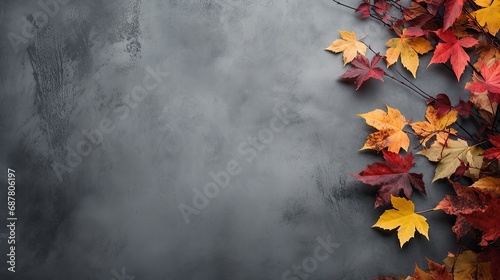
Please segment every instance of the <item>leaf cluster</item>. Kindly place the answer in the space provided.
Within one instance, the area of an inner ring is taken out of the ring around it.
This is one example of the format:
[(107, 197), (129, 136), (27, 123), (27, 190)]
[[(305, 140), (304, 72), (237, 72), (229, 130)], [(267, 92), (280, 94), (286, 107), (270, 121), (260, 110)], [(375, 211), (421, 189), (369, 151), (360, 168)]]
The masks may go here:
[[(350, 175), (364, 183), (378, 188), (374, 207), (388, 207), (373, 226), (386, 230), (396, 230), (401, 248), (418, 232), (428, 238), (429, 224), (423, 214), (433, 211), (442, 211), (457, 218), (452, 228), (459, 248), (457, 252), (448, 254), (442, 265), (428, 260), (428, 270), (415, 266), (414, 275), (403, 279), (500, 279), (500, 158), (500, 137), (498, 105), (500, 100), (500, 0), (416, 0), (408, 1), (384, 0), (363, 0), (356, 8), (334, 0), (338, 4), (351, 9), (363, 19), (371, 18), (383, 24), (394, 37), (386, 42), (387, 47), (383, 55), (358, 38), (354, 32), (340, 31), (340, 38), (335, 40), (326, 50), (335, 53), (343, 53), (344, 66), (351, 66), (340, 78), (353, 80), (357, 90), (371, 78), (384, 82), (389, 78), (423, 98), (427, 105), (424, 119), (416, 121), (407, 120), (399, 110), (388, 105), (386, 110), (378, 109), (359, 115), (376, 131), (370, 134), (361, 150), (373, 150), (382, 155), (384, 161), (371, 164), (359, 173)], [(451, 72), (459, 83), (461, 79), (467, 79), (464, 90), (469, 95), (464, 99), (453, 105), (449, 97), (460, 93), (448, 93), (430, 94), (421, 89), (414, 81), (420, 68), (420, 58), (423, 54), (431, 56), (428, 66), (440, 65)], [(410, 198), (414, 190), (426, 194), (424, 175), (411, 172), (414, 163), (414, 153), (408, 151), (412, 141), (417, 150), (416, 154), (425, 157), (436, 166), (432, 181), (447, 180), (455, 191), (455, 195), (445, 196), (435, 208), (418, 212)], [(400, 63), (413, 77), (408, 77), (391, 66)], [(464, 75), (466, 68), (471, 68), (472, 75)], [(367, 50), (372, 52), (371, 60), (367, 55)], [(376, 279), (397, 279), (392, 277)]]

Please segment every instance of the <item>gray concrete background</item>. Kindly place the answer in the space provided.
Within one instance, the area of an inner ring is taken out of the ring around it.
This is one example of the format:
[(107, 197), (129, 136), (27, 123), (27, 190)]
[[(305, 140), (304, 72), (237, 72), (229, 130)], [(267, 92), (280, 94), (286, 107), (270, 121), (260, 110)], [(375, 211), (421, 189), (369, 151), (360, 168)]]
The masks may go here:
[[(373, 210), (375, 190), (356, 181), (347, 174), (358, 172), (381, 157), (369, 152), (357, 152), (371, 131), (357, 115), (389, 105), (400, 109), (408, 119), (423, 120), (426, 103), (408, 90), (389, 80), (384, 83), (369, 81), (356, 93), (352, 85), (337, 80), (344, 71), (341, 56), (322, 51), (338, 36), (338, 30), (354, 31), (377, 50), (385, 51), (384, 42), (391, 36), (375, 22), (358, 20), (351, 12), (327, 0), (301, 1), (169, 0), (73, 1), (48, 7), (47, 24), (41, 18), (34, 29), (22, 19), (45, 11), (36, 1), (7, 1), (0, 2), (0, 40), (1, 169), (14, 168), (17, 173), (17, 262), (15, 275), (6, 271), (6, 241), (0, 237), (0, 275), (5, 279), (127, 279), (127, 275), (137, 279), (300, 279), (283, 274), (313, 255), (319, 239), (329, 238), (340, 246), (306, 276), (310, 279), (369, 279), (376, 276), (412, 273), (415, 262), (425, 268), (425, 256), (440, 262), (454, 246), (451, 220), (441, 213), (429, 213), (430, 241), (419, 235), (401, 250), (395, 233), (371, 229), (383, 209)], [(178, 209), (181, 202), (193, 208), (194, 189), (201, 190), (213, 180), (209, 173), (224, 170), (229, 162), (239, 164), (240, 173), (231, 177), (229, 185), (207, 201), (209, 206), (190, 216), (188, 225)], [(417, 211), (433, 207), (451, 189), (442, 183), (430, 184), (434, 167), (417, 155), (415, 172), (423, 172), (429, 196), (414, 194)], [(438, 66), (422, 71), (428, 62), (423, 62), (418, 75), (422, 88), (433, 94), (444, 91), (462, 93), (461, 88), (452, 86), (454, 77)], [(294, 118), (252, 157), (248, 139), (269, 132), (276, 105)], [(89, 155), (71, 159), (70, 150), (86, 139), (81, 130), (97, 129), (103, 120), (114, 129), (92, 146)], [(156, 78), (162, 82), (158, 87), (145, 93), (143, 100), (126, 102), (148, 74), (147, 67), (169, 73)], [(60, 180), (51, 166), (55, 163), (68, 166)], [(1, 206), (5, 202), (6, 190), (0, 192)], [(437, 81), (433, 78), (437, 73), (445, 75), (445, 79)], [(18, 45), (11, 44), (12, 33), (17, 35)], [(6, 211), (0, 210), (0, 221), (5, 221)], [(0, 234), (6, 233), (3, 225)]]

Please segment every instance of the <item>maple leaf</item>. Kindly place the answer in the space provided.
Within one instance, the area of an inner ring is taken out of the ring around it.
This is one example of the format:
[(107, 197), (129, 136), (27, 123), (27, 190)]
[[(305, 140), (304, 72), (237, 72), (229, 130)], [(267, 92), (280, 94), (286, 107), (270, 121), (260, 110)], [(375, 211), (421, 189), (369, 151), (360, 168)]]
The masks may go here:
[(411, 124), (410, 125), (415, 132), (417, 136), (421, 137), (421, 143), (425, 146), (427, 142), (434, 136), (436, 136), (438, 143), (444, 144), (450, 135), (456, 135), (457, 131), (452, 128), (447, 128), (451, 125), (456, 122), (458, 113), (456, 110), (452, 110), (448, 112), (448, 113), (441, 117), (438, 116), (438, 110), (432, 106), (428, 106), (426, 112), (426, 117), (427, 121), (416, 122)]
[(366, 54), (366, 50), (367, 48), (365, 44), (357, 40), (356, 35), (354, 32), (343, 31), (339, 31), (341, 38), (333, 41), (331, 45), (324, 50), (326, 50), (335, 53), (343, 52), (343, 56), (344, 66), (351, 61), (356, 57), (358, 53), (364, 55)]
[(405, 117), (401, 114), (399, 110), (387, 106), (387, 113), (379, 109), (363, 114), (359, 114), (357, 115), (365, 119), (367, 124), (379, 130), (369, 135), (364, 145), (360, 150), (371, 149), (379, 151), (387, 147), (390, 152), (399, 153), (400, 148), (407, 151), (410, 141), (409, 136), (402, 130), (407, 124)]
[(486, 26), (490, 34), (496, 35), (500, 29), (500, 0), (475, 0), (476, 4), (483, 8), (478, 10), (475, 12), (476, 18), (479, 24), (480, 24), (484, 27)]
[(369, 1), (370, 0), (364, 0), (358, 7), (355, 11), (355, 13), (360, 13), (360, 18), (366, 18), (370, 17), (370, 11), (371, 7)]
[[(491, 242), (495, 242), (500, 236), (500, 212), (500, 199), (491, 195), (490, 193), (477, 188), (463, 186), (458, 183), (452, 182), (454, 188), (457, 195), (455, 196), (447, 195), (433, 210), (441, 210), (450, 215), (454, 215), (458, 216), (456, 226), (457, 231), (465, 225), (467, 228), (469, 225), (481, 231), (482, 233), (482, 239), (480, 243), (481, 246), (486, 246)], [(459, 233), (463, 236), (463, 232)]]
[(374, 7), (375, 12), (379, 14), (383, 14), (387, 12), (387, 11), (393, 6), (385, 1), (387, 0), (375, 0)]
[(429, 240), (428, 233), (429, 226), (424, 216), (415, 213), (413, 201), (402, 198), (391, 196), (391, 201), (394, 209), (387, 210), (381, 215), (379, 219), (372, 227), (378, 227), (387, 230), (392, 230), (398, 228), (398, 240), (399, 238), (401, 249), (404, 244), (414, 237), (415, 229)]
[(500, 178), (490, 177), (483, 177), (478, 180), (472, 184), (472, 188), (473, 187), (486, 191), (487, 191), (498, 197), (500, 197)]
[(373, 58), (371, 63), (364, 55), (358, 54), (351, 62), (353, 68), (349, 70), (340, 77), (343, 78), (356, 78), (355, 82), (357, 91), (361, 85), (368, 79), (373, 78), (380, 80), (384, 83), (383, 76), (385, 73), (385, 71), (379, 67), (375, 67), (380, 60), (380, 56), (376, 54)]
[(438, 162), (433, 180), (431, 181), (433, 182), (439, 179), (450, 177), (457, 169), (461, 164), (461, 160), (465, 163), (469, 163), (469, 160), (477, 157), (482, 153), (482, 149), (474, 146), (470, 148), (466, 141), (459, 139), (455, 140), (449, 139), (443, 144), (438, 141), (434, 141), (429, 148), (423, 150), (417, 153), (426, 156), (431, 161)]
[(443, 26), (443, 30), (445, 30), (452, 26), (457, 18), (461, 15), (463, 6), (467, 0), (447, 0), (445, 4), (445, 9)]
[(450, 195), (446, 195), (434, 209), (435, 210), (443, 210), (446, 214), (455, 216), (462, 215), (472, 214), (479, 211), (485, 212), (488, 207), (488, 203), (491, 199), (490, 195), (475, 188), (463, 186), (459, 183), (451, 181), (456, 194), (456, 196)]
[(474, 73), (473, 78), (473, 82), (468, 83), (465, 88), (473, 92), (477, 93), (481, 93), (487, 91), (490, 93), (500, 94), (500, 61), (496, 61), (490, 65), (487, 63), (483, 63), (480, 70), (481, 76)]
[(451, 273), (447, 270), (446, 265), (439, 265), (439, 264), (428, 259), (428, 264), (429, 270), (428, 272), (424, 271), (417, 266), (419, 265), (416, 265), (414, 273), (414, 276), (416, 280), (453, 280)]
[(486, 246), (490, 243), (494, 243), (500, 236), (500, 198), (492, 197), (485, 211), (477, 211), (469, 215), (465, 215), (465, 219), (475, 228), (482, 232), (482, 239), (479, 245)]
[(458, 81), (460, 80), (460, 77), (464, 71), (466, 66), (470, 60), (469, 55), (465, 52), (464, 48), (469, 48), (479, 43), (479, 41), (474, 38), (470, 37), (465, 37), (458, 40), (452, 30), (449, 29), (445, 31), (440, 31), (436, 32), (437, 36), (445, 43), (439, 43), (436, 47), (432, 58), (429, 65), (439, 63), (446, 63), (449, 59), (451, 64)]
[(453, 268), (453, 280), (474, 280), (478, 279), (485, 280), (493, 280), (491, 273), (491, 263), (482, 261), (478, 256), (478, 254), (470, 250), (466, 250), (457, 256), (451, 253), (450, 252), (444, 262), (450, 270)]
[(483, 156), (484, 157), (491, 160), (495, 159), (500, 160), (500, 135), (488, 135), (488, 138), (491, 143), (494, 147), (487, 149), (484, 151)]
[(419, 63), (418, 54), (424, 54), (433, 49), (429, 41), (424, 38), (420, 37), (413, 37), (406, 35), (406, 28), (399, 38), (394, 38), (387, 41), (386, 44), (389, 47), (386, 52), (385, 57), (386, 55), (387, 67), (388, 67), (397, 62), (398, 58), (401, 57), (401, 61), (404, 67), (412, 73), (413, 77), (417, 78), (416, 77), (416, 73)]
[(414, 157), (412, 153), (410, 153), (403, 157), (398, 154), (382, 150), (383, 156), (387, 164), (383, 163), (375, 163), (370, 165), (364, 170), (358, 174), (353, 174), (351, 175), (364, 183), (374, 186), (380, 186), (380, 188), (377, 192), (375, 207), (383, 206), (389, 204), (392, 196), (399, 196), (402, 192), (406, 198), (410, 198), (412, 193), (412, 187), (420, 191), (425, 194), (425, 188), (422, 174), (409, 173), (409, 170), (414, 166)]

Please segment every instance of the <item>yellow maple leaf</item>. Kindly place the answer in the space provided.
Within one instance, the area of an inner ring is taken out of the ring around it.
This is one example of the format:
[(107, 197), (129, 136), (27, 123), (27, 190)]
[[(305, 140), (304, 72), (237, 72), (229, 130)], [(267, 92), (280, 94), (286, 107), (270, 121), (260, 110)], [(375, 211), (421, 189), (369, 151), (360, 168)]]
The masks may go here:
[(500, 178), (489, 177), (485, 177), (478, 180), (472, 184), (472, 188), (473, 187), (488, 191), (495, 195), (496, 197), (500, 196)]
[(500, 0), (475, 0), (476, 4), (483, 8), (476, 11), (475, 14), (478, 23), (484, 27), (487, 27), (489, 33), (495, 36), (500, 29)]
[(467, 250), (456, 256), (450, 252), (444, 262), (450, 270), (453, 268), (453, 280), (474, 280), (478, 279), (485, 280), (493, 280), (490, 267), (492, 263), (488, 262), (484, 262), (480, 259), (476, 253), (470, 250)]
[(407, 29), (405, 29), (402, 34), (400, 38), (394, 38), (387, 41), (385, 45), (389, 47), (386, 52), (385, 57), (386, 55), (387, 68), (396, 62), (401, 55), (401, 61), (404, 67), (410, 71), (416, 79), (416, 72), (419, 65), (419, 61), (418, 54), (424, 54), (428, 52), (433, 49), (429, 41), (424, 38), (420, 37), (411, 37), (405, 35)]
[(402, 130), (407, 124), (405, 117), (401, 114), (399, 110), (390, 107), (386, 105), (387, 107), (387, 113), (379, 109), (363, 114), (358, 114), (358, 116), (363, 117), (366, 121), (367, 124), (377, 129), (379, 131), (370, 134), (361, 150), (371, 149), (379, 151), (387, 147), (390, 152), (399, 153), (400, 148), (407, 151), (410, 141), (408, 135)]
[[(429, 148), (423, 150), (417, 153), (418, 154), (426, 156), (430, 161), (438, 162), (433, 180), (431, 181), (433, 182), (439, 179), (450, 177), (457, 169), (460, 165), (462, 160), (466, 164), (470, 163), (475, 166), (477, 165), (477, 158), (484, 150), (476, 146), (470, 147), (467, 142), (461, 139), (454, 140), (448, 139), (445, 144), (438, 141), (434, 141)], [(470, 171), (465, 175), (472, 176), (475, 174), (470, 175)]]
[(426, 111), (426, 117), (427, 121), (416, 122), (411, 124), (410, 125), (415, 132), (417, 136), (421, 137), (421, 143), (425, 146), (427, 142), (434, 136), (436, 136), (436, 138), (440, 143), (444, 144), (450, 135), (456, 135), (457, 131), (452, 128), (447, 128), (452, 124), (456, 122), (458, 113), (456, 110), (452, 110), (442, 117), (438, 117), (438, 111), (433, 106), (429, 105)]
[(412, 238), (413, 238), (416, 230), (426, 237), (429, 241), (428, 233), (429, 227), (426, 218), (421, 215), (415, 213), (413, 202), (404, 198), (396, 197), (391, 195), (391, 201), (394, 209), (387, 210), (381, 215), (379, 219), (372, 227), (378, 227), (387, 230), (392, 230), (398, 228), (398, 237), (401, 247)]
[(351, 61), (356, 57), (357, 53), (364, 55), (366, 55), (367, 46), (363, 43), (357, 40), (356, 35), (354, 32), (343, 31), (339, 31), (341, 38), (336, 40), (328, 47), (325, 50), (335, 53), (343, 52), (343, 56), (344, 66)]

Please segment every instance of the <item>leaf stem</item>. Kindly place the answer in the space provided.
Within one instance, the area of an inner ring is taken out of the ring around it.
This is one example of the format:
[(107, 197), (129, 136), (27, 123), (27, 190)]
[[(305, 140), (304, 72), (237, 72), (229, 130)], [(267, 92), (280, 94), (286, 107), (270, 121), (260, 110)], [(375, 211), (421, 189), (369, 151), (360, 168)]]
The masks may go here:
[(437, 211), (434, 209), (426, 209), (428, 210), (424, 210), (415, 212), (417, 214), (422, 214), (434, 211)]

